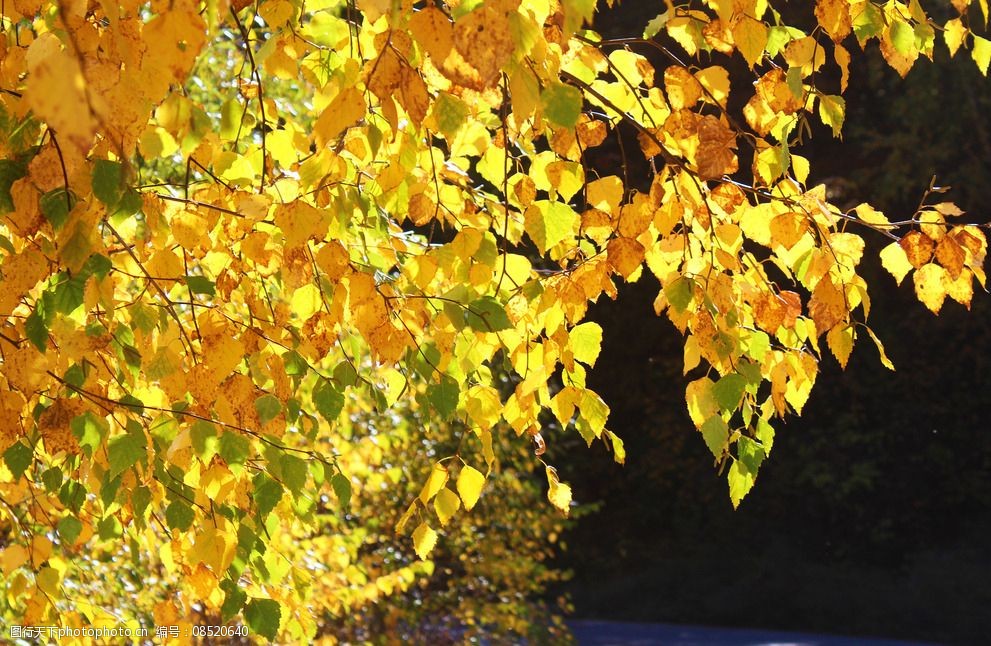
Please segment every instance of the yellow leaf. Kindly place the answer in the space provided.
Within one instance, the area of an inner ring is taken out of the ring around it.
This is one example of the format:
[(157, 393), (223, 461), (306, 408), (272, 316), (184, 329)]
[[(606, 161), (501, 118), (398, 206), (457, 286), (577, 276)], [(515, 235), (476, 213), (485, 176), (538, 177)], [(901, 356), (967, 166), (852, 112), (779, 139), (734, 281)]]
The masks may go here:
[(25, 97), (28, 106), (56, 132), (63, 146), (70, 144), (81, 153), (87, 152), (91, 146), (97, 123), (92, 117), (86, 92), (86, 82), (76, 57), (64, 49), (60, 40), (52, 31), (40, 35), (28, 48), (26, 59), (28, 75)]
[(449, 473), (446, 467), (440, 463), (435, 463), (430, 474), (419, 495), (421, 502), (425, 505), (444, 487), (449, 477)]
[(963, 269), (957, 277), (947, 283), (947, 294), (956, 301), (970, 309), (971, 300), (973, 295), (972, 272), (968, 269)]
[(321, 211), (303, 201), (295, 201), (288, 204), (277, 205), (274, 215), (275, 223), (282, 231), (285, 236), (285, 244), (288, 248), (301, 246), (311, 239), (322, 239), (328, 230), (328, 223)]
[(214, 573), (220, 574), (225, 571), (233, 559), (236, 543), (228, 538), (221, 527), (208, 526), (197, 535), (194, 545), (190, 551), (190, 557), (195, 562), (201, 562), (211, 567)]
[(725, 68), (718, 66), (711, 66), (695, 73), (694, 75), (701, 85), (704, 90), (703, 96), (707, 101), (712, 101), (724, 107), (730, 91), (730, 81), (728, 72)]
[(475, 505), (479, 498), (486, 479), (484, 475), (469, 465), (464, 465), (459, 474), (456, 485), (458, 492), (465, 506), (466, 510), (471, 510)]
[(414, 531), (412, 535), (415, 552), (420, 559), (426, 559), (437, 543), (438, 535), (426, 522), (422, 522)]
[(800, 68), (802, 77), (805, 78), (821, 67), (825, 61), (825, 54), (823, 48), (813, 36), (807, 37), (791, 41), (785, 48), (783, 56), (789, 66)]
[(706, 376), (690, 383), (686, 389), (686, 401), (690, 417), (695, 425), (700, 428), (706, 421), (720, 409), (713, 391), (714, 382)]
[(943, 267), (930, 263), (918, 269), (913, 277), (917, 296), (922, 303), (935, 314), (938, 314), (947, 294), (946, 286), (950, 279)]
[(5, 576), (9, 577), (15, 569), (28, 562), (30, 555), (26, 548), (17, 544), (13, 544), (6, 547), (0, 555), (0, 565)]
[(912, 271), (913, 267), (899, 242), (893, 242), (880, 251), (880, 258), (882, 262), (882, 266), (895, 278), (897, 284), (900, 285), (905, 276)]
[(983, 75), (987, 75), (988, 68), (991, 63), (991, 41), (980, 36), (974, 35), (974, 39), (972, 51), (972, 57)]
[(548, 500), (558, 509), (566, 515), (570, 513), (570, 507), (572, 499), (572, 492), (569, 485), (560, 482), (555, 469), (547, 465), (546, 471), (549, 487), (548, 494)]
[(494, 387), (477, 385), (471, 387), (466, 394), (466, 410), (473, 421), (482, 429), (489, 429), (497, 423), (501, 415), (502, 406), (498, 392)]
[(45, 566), (36, 575), (37, 586), (50, 597), (57, 598), (61, 596), (59, 586), (61, 578), (58, 571), (51, 567)]
[(316, 312), (320, 310), (322, 303), (321, 293), (318, 287), (314, 283), (309, 283), (294, 291), (290, 303), (293, 313), (297, 316), (299, 320), (307, 320)]
[(959, 18), (955, 18), (945, 22), (943, 33), (944, 38), (951, 56), (953, 57), (962, 44), (968, 32), (968, 30)]
[(437, 495), (434, 500), (434, 507), (438, 517), (442, 525), (446, 525), (449, 520), (457, 510), (461, 507), (461, 502), (457, 494), (445, 487)]
[(876, 335), (870, 328), (865, 326), (865, 328), (878, 349), (882, 365), (890, 370), (894, 371), (895, 369), (894, 365), (887, 356), (883, 345), (879, 338)]

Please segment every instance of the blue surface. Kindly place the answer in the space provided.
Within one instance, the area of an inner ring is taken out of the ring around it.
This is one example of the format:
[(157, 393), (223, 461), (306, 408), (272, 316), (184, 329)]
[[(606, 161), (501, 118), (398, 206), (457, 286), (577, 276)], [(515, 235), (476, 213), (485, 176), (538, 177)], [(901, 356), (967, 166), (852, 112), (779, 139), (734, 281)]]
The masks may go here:
[(807, 634), (745, 629), (728, 629), (662, 624), (646, 624), (600, 621), (569, 621), (568, 625), (574, 633), (579, 646), (887, 646), (928, 646), (920, 642), (912, 642), (892, 640)]

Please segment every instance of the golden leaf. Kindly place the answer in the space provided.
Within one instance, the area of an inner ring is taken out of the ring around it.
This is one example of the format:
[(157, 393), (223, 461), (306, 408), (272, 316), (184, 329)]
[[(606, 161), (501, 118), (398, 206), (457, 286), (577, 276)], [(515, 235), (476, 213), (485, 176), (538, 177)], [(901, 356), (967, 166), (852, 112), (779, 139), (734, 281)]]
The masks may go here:
[(636, 239), (621, 237), (610, 240), (607, 246), (607, 256), (610, 267), (617, 273), (627, 279), (637, 270), (644, 259), (645, 249)]
[(735, 173), (738, 169), (737, 157), (733, 151), (736, 147), (736, 133), (719, 119), (711, 115), (707, 115), (701, 119), (698, 125), (699, 146), (696, 155), (699, 176), (701, 180), (716, 179), (728, 174)]
[(846, 367), (853, 349), (855, 337), (855, 330), (854, 326), (848, 324), (846, 325), (837, 325), (830, 329), (827, 335), (827, 342), (830, 349), (842, 367)]
[(688, 69), (677, 65), (669, 65), (664, 72), (664, 84), (670, 106), (673, 111), (694, 107), (702, 95), (703, 88), (699, 81), (692, 75)]
[(954, 281), (959, 277), (964, 267), (966, 258), (966, 254), (962, 246), (951, 236), (944, 236), (939, 242), (936, 247), (935, 254), (936, 259), (939, 263), (947, 272)]
[(842, 292), (834, 283), (832, 277), (826, 276), (816, 285), (809, 302), (809, 313), (815, 323), (818, 336), (827, 332), (835, 325), (845, 320), (848, 314), (847, 306)]
[(516, 11), (487, 4), (468, 13), (457, 20), (454, 27), (454, 49), (452, 53), (459, 53), (459, 57), (449, 56), (444, 65), (443, 71), (452, 81), (473, 89), (480, 90), (490, 87), (496, 83), (503, 68), (510, 60), (515, 50), (515, 43), (512, 36), (509, 16)]
[(918, 269), (929, 262), (933, 255), (934, 245), (933, 240), (927, 235), (920, 231), (912, 231), (907, 234), (901, 239), (900, 244), (906, 255), (907, 260), (914, 268)]
[(803, 238), (808, 230), (808, 225), (803, 214), (796, 212), (787, 212), (775, 216), (770, 222), (771, 239), (773, 243), (782, 245), (785, 249), (791, 249), (797, 242)]
[(348, 87), (343, 90), (330, 102), (317, 119), (313, 127), (314, 139), (318, 148), (322, 148), (335, 139), (346, 129), (365, 116), (366, 108), (365, 98), (356, 87)]
[(435, 6), (430, 5), (417, 12), (411, 17), (409, 26), (413, 36), (433, 60), (435, 65), (441, 67), (454, 45), (453, 26), (449, 18)]
[(852, 21), (850, 13), (850, 4), (848, 0), (816, 0), (815, 14), (819, 23), (835, 43), (842, 41), (852, 30)]

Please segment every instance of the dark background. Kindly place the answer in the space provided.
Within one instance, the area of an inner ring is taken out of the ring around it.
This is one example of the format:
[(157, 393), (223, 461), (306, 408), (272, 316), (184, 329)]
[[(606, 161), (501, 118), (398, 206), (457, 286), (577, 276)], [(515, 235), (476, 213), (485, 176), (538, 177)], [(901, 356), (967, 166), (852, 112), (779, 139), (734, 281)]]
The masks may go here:
[[(651, 275), (621, 289), (617, 301), (601, 300), (591, 312), (605, 330), (602, 353), (588, 381), (612, 408), (609, 427), (626, 440), (627, 466), (617, 466), (599, 443), (586, 451), (575, 437), (554, 439), (562, 458), (554, 462), (589, 511), (564, 538), (568, 548), (558, 564), (576, 573), (566, 588), (580, 618), (691, 623), (893, 637), (954, 643), (987, 643), (991, 610), (991, 559), (986, 548), (991, 524), (991, 398), (988, 394), (991, 353), (991, 298), (977, 286), (971, 311), (949, 300), (936, 318), (914, 296), (910, 276), (899, 288), (876, 259), (886, 240), (866, 234), (868, 249), (861, 269), (875, 301), (869, 322), (884, 342), (897, 371), (884, 370), (869, 338), (860, 337), (846, 372), (827, 352), (804, 416), (776, 423), (775, 445), (754, 489), (734, 513), (724, 477), (713, 472), (711, 455), (685, 411), (681, 336), (668, 321), (655, 317), (651, 305), (659, 287)], [(853, 55), (843, 141), (820, 129), (799, 153), (813, 160), (810, 186), (824, 181), (838, 189), (843, 207), (868, 200), (896, 220), (911, 216), (931, 178), (954, 188), (940, 198), (957, 202), (971, 222), (987, 222), (991, 179), (991, 85), (962, 49), (951, 62), (938, 35), (936, 62), (920, 61), (904, 81), (884, 63), (873, 41), (862, 54), (851, 36), (845, 44)], [(607, 36), (638, 35), (662, 3), (629, 3), (598, 16), (597, 28)], [(732, 70), (736, 93), (753, 78), (744, 70)], [(791, 3), (790, 12), (811, 12), (812, 3)], [(650, 183), (646, 167), (630, 166)], [(827, 70), (820, 83), (835, 83)]]

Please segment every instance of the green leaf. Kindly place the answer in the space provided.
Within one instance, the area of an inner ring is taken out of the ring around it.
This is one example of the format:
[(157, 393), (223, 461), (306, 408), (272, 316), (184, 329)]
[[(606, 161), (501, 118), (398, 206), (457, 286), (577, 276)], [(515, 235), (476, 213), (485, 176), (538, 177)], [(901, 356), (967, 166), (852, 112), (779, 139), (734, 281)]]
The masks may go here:
[(4, 461), (16, 480), (20, 478), (32, 462), (34, 453), (32, 448), (20, 442), (16, 442), (8, 448), (3, 455)]
[(247, 599), (247, 594), (234, 582), (226, 578), (219, 586), (226, 592), (224, 601), (221, 607), (221, 621), (227, 622), (239, 613), (243, 607)]
[(753, 487), (755, 480), (754, 475), (746, 470), (739, 461), (734, 461), (730, 467), (727, 476), (730, 496), (734, 509), (738, 508), (741, 501)]
[(40, 352), (44, 353), (46, 349), (48, 337), (48, 328), (46, 324), (44, 315), (40, 312), (43, 308), (43, 303), (40, 299), (36, 304), (35, 308), (25, 321), (25, 332), (27, 337), (36, 347)]
[(561, 83), (554, 83), (541, 93), (541, 99), (545, 115), (550, 122), (562, 127), (571, 128), (577, 124), (582, 108), (582, 96), (580, 91), (575, 87)]
[(341, 473), (335, 473), (331, 479), (331, 486), (342, 507), (346, 508), (349, 507), (351, 494), (351, 484), (349, 479)]
[(512, 324), (507, 315), (502, 305), (492, 297), (485, 297), (471, 302), (466, 312), (466, 322), (473, 330), (481, 332), (496, 332), (512, 328)]
[(104, 419), (96, 417), (92, 412), (87, 412), (74, 418), (70, 422), (70, 428), (80, 445), (89, 457), (102, 445), (103, 439), (109, 431), (109, 427)]
[(291, 350), (284, 353), (282, 357), (287, 376), (305, 376), (309, 369), (309, 365), (305, 359), (297, 352)]
[(684, 312), (692, 301), (694, 290), (694, 283), (690, 278), (680, 277), (664, 288), (664, 292), (668, 301), (675, 310), (679, 312)]
[(333, 372), (333, 379), (343, 387), (354, 386), (358, 380), (358, 375), (353, 365), (348, 360), (343, 360), (336, 365)]
[(545, 254), (549, 250), (574, 232), (579, 221), (579, 217), (572, 207), (561, 202), (544, 200), (537, 200), (527, 209), (525, 221), (525, 229), (527, 233), (537, 246), (541, 254)]
[(91, 275), (96, 276), (100, 281), (107, 275), (112, 267), (112, 263), (109, 258), (101, 254), (96, 253), (91, 255), (83, 267), (81, 273), (87, 277)]
[(186, 276), (185, 281), (190, 291), (195, 294), (205, 294), (213, 297), (216, 293), (215, 282), (203, 276)]
[(657, 35), (666, 25), (670, 18), (670, 11), (665, 11), (652, 19), (648, 22), (644, 30), (643, 35), (643, 39), (650, 39)]
[(243, 108), (238, 100), (230, 99), (222, 103), (220, 113), (221, 113), (220, 136), (222, 140), (232, 140), (237, 135), (240, 125)]
[(739, 461), (743, 464), (747, 471), (756, 476), (760, 466), (765, 458), (765, 453), (763, 447), (757, 442), (746, 436), (741, 436), (737, 442), (737, 456)]
[(564, 12), (564, 24), (563, 29), (566, 36), (570, 36), (581, 28), (583, 22), (591, 20), (595, 10), (596, 4), (596, 0), (563, 0), (562, 4)]
[(108, 444), (109, 477), (113, 478), (143, 459), (147, 459), (146, 441), (143, 434), (129, 433), (111, 438)]
[(71, 209), (70, 205), (74, 206), (75, 201), (70, 192), (67, 198), (67, 192), (65, 188), (56, 188), (42, 195), (39, 201), (39, 206), (42, 213), (56, 230), (62, 228), (67, 220)]
[(825, 95), (820, 95), (819, 111), (820, 117), (825, 125), (831, 126), (834, 138), (839, 136), (845, 119), (845, 101), (841, 96)]
[(63, 480), (63, 472), (57, 467), (49, 467), (42, 475), (42, 481), (44, 484), (47, 491), (52, 492), (57, 491), (61, 485)]
[(279, 502), (283, 495), (283, 486), (265, 474), (263, 473), (255, 477), (253, 481), (254, 487), (254, 493), (253, 498), (258, 508), (259, 515), (263, 518), (269, 514)]
[(915, 40), (915, 33), (911, 26), (907, 23), (896, 18), (892, 20), (890, 27), (890, 35), (892, 44), (897, 52), (908, 57), (914, 48)]
[(739, 406), (741, 398), (747, 384), (747, 380), (743, 375), (736, 373), (730, 373), (719, 380), (713, 387), (713, 394), (717, 403), (722, 410), (733, 411)]
[(78, 512), (86, 498), (87, 493), (85, 487), (74, 481), (70, 480), (65, 482), (59, 492), (59, 499), (66, 507), (75, 512)]
[(717, 460), (722, 458), (729, 432), (727, 423), (718, 415), (714, 415), (707, 420), (701, 427), (703, 438), (707, 446)]
[(244, 608), (244, 617), (253, 634), (258, 635), (269, 640), (274, 640), (279, 628), (281, 617), (281, 609), (277, 601), (269, 599), (253, 599)]
[(140, 192), (132, 188), (127, 188), (124, 192), (121, 198), (114, 214), (115, 218), (126, 218), (139, 212), (143, 207), (143, 201)]
[(574, 327), (569, 334), (570, 346), (575, 359), (584, 363), (589, 366), (593, 366), (600, 353), (603, 334), (602, 326), (594, 322), (586, 322)]
[(755, 434), (756, 438), (761, 442), (765, 456), (769, 455), (773, 446), (775, 433), (773, 427), (767, 421), (762, 418), (758, 418), (756, 425)]
[(9, 212), (15, 209), (11, 193), (12, 184), (26, 175), (27, 169), (27, 164), (9, 159), (2, 159), (0, 162), (0, 213)]
[(63, 545), (73, 545), (81, 532), (83, 527), (82, 522), (74, 516), (69, 515), (60, 520), (57, 526), (57, 530), (60, 538)]
[(145, 511), (150, 503), (152, 498), (151, 493), (149, 488), (144, 486), (138, 486), (133, 492), (131, 496), (131, 502), (133, 509), (133, 516), (138, 523), (144, 524)]
[(447, 418), (455, 411), (458, 403), (460, 392), (459, 383), (449, 376), (444, 375), (439, 384), (432, 384), (428, 389), (428, 398), (430, 402), (442, 418)]
[(167, 507), (165, 511), (166, 522), (170, 528), (180, 531), (186, 531), (192, 526), (195, 515), (193, 510), (189, 505), (182, 501), (178, 500), (173, 500)]
[(433, 114), (436, 119), (439, 130), (447, 138), (453, 138), (464, 124), (469, 114), (468, 106), (460, 99), (446, 92), (439, 92), (433, 106)]
[(344, 395), (328, 380), (321, 379), (314, 388), (312, 395), (312, 400), (318, 411), (328, 422), (335, 422), (343, 409), (344, 403)]
[(883, 31), (885, 25), (885, 21), (880, 9), (871, 2), (864, 3), (862, 11), (857, 15), (853, 17), (853, 30), (858, 40), (863, 44), (868, 38), (879, 36)]
[(92, 176), (92, 189), (94, 196), (109, 207), (115, 206), (120, 200), (122, 193), (123, 168), (121, 163), (108, 160), (99, 159), (95, 161)]
[(279, 399), (273, 395), (269, 394), (265, 394), (257, 398), (254, 403), (255, 408), (259, 416), (260, 421), (263, 426), (278, 416), (282, 410), (282, 405)]
[(308, 475), (307, 463), (303, 460), (292, 455), (283, 455), (281, 461), (282, 480), (285, 485), (294, 495), (298, 495), (303, 489), (307, 481)]
[(56, 312), (66, 315), (70, 314), (84, 303), (84, 295), (86, 278), (80, 275), (75, 276), (70, 278), (67, 274), (63, 273), (58, 275), (59, 281), (55, 286), (53, 303)]
[(229, 431), (224, 431), (220, 438), (218, 453), (228, 465), (243, 465), (250, 454), (250, 444), (247, 439), (237, 433)]
[(192, 447), (196, 454), (204, 463), (208, 463), (213, 456), (219, 452), (220, 441), (217, 435), (217, 428), (214, 424), (201, 420), (194, 423), (190, 429), (190, 436)]
[(97, 534), (101, 540), (109, 540), (120, 537), (123, 533), (123, 529), (118, 519), (114, 516), (107, 516), (99, 521), (97, 525)]

